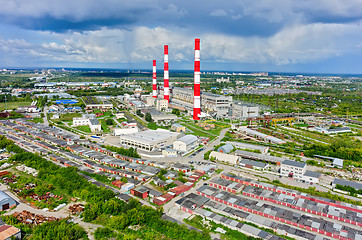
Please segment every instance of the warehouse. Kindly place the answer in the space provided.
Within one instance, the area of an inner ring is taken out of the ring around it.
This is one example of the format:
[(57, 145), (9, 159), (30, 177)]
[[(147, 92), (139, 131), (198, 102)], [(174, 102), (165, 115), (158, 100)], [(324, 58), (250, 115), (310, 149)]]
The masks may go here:
[(266, 169), (269, 165), (265, 163), (251, 160), (243, 159), (241, 160), (240, 160), (239, 164), (242, 168), (243, 167), (254, 169), (261, 170), (266, 170)]
[(225, 162), (233, 165), (237, 165), (239, 163), (240, 157), (238, 156), (231, 155), (218, 152), (214, 151), (213, 150), (210, 154), (210, 158), (214, 158), (218, 161)]
[(349, 186), (355, 188), (357, 190), (362, 190), (362, 184), (360, 183), (346, 180), (335, 178), (333, 182), (332, 181), (332, 185), (335, 189), (336, 185), (346, 186)]
[(197, 143), (199, 142), (197, 137), (193, 135), (186, 135), (182, 137), (173, 142), (173, 149), (182, 152), (188, 152), (197, 147), (198, 147), (199, 144)]
[[(309, 214), (305, 214), (290, 210), (283, 207), (278, 207), (271, 204), (258, 201), (251, 200), (241, 196), (237, 195), (208, 186), (203, 186), (196, 190), (197, 194), (219, 202), (234, 209), (238, 209), (262, 216), (273, 220), (278, 221), (292, 225), (331, 237), (339, 239), (358, 239), (362, 234), (362, 232), (358, 226), (351, 227), (343, 223), (337, 223), (320, 218), (320, 216), (313, 216)], [(245, 192), (246, 197), (250, 195)]]
[(149, 131), (145, 131), (126, 135), (120, 137), (120, 143), (128, 147), (132, 147), (143, 150), (148, 151), (154, 151), (157, 149), (163, 148), (167, 146), (170, 146), (177, 138), (180, 134), (178, 133), (168, 131), (164, 130), (147, 130)]
[(275, 144), (284, 144), (287, 142), (283, 140), (269, 135), (267, 135), (258, 131), (250, 129), (251, 128), (244, 127), (240, 127), (239, 126), (238, 131), (243, 133), (249, 136), (253, 137), (257, 139), (263, 140), (263, 141)]
[(13, 207), (17, 204), (15, 200), (13, 199), (8, 195), (5, 192), (1, 191), (0, 192), (0, 202), (1, 210), (3, 211), (9, 209)]
[(279, 163), (284, 161), (285, 159), (279, 157), (271, 156), (263, 154), (256, 153), (247, 151), (240, 150), (236, 150), (235, 153), (235, 155), (240, 156), (240, 157), (249, 159), (262, 161), (274, 163)]
[(225, 153), (227, 154), (234, 150), (234, 146), (228, 143), (229, 144), (226, 144), (222, 146), (221, 146), (216, 150), (221, 153)]
[(226, 142), (231, 144), (237, 148), (243, 149), (256, 150), (263, 154), (267, 154), (269, 150), (269, 147), (265, 146), (251, 144), (239, 142)]

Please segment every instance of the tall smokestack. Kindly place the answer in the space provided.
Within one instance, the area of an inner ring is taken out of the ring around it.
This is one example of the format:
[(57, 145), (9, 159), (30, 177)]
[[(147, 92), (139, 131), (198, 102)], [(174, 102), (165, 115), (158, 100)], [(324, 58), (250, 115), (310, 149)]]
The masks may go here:
[(199, 114), (200, 116), (201, 112), (201, 107), (200, 88), (200, 39), (195, 39), (195, 43), (194, 62), (194, 99), (193, 118), (195, 120), (200, 120)]
[(169, 103), (169, 74), (168, 57), (168, 45), (164, 45), (164, 99), (168, 100)]
[(157, 84), (156, 69), (156, 60), (153, 60), (153, 98), (157, 98)]

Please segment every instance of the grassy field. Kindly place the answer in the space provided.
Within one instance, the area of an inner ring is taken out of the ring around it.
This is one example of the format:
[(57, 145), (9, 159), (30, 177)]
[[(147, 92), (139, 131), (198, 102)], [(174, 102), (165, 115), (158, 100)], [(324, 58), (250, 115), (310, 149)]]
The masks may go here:
[(28, 120), (35, 123), (44, 123), (44, 120), (42, 118), (36, 117), (38, 118), (35, 118), (31, 120)]
[(72, 121), (73, 119), (73, 117), (80, 117), (83, 115), (80, 113), (66, 113), (68, 114), (64, 114), (60, 116), (59, 120), (62, 121)]
[(78, 130), (88, 133), (92, 133), (92, 132), (89, 126), (87, 125), (83, 125), (85, 126), (77, 126), (76, 129), (80, 129)]
[[(30, 106), (31, 104), (31, 102), (7, 102), (7, 109), (10, 110), (16, 109), (21, 106)], [(6, 108), (5, 103), (0, 103), (0, 110), (5, 110)]]

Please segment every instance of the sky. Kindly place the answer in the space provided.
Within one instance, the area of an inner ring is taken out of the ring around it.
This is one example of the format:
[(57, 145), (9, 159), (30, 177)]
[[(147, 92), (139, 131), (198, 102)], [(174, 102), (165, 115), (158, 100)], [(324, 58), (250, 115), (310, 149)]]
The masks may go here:
[(201, 71), (246, 71), (332, 73), (362, 74), (362, 0), (229, 0), (225, 1), (207, 0), (50, 0), (0, 0), (0, 68), (41, 67), (143, 69), (152, 69), (152, 60), (157, 59), (157, 69), (163, 69), (163, 44), (169, 44), (169, 56), (170, 74), (173, 70), (193, 70), (194, 38), (201, 38)]

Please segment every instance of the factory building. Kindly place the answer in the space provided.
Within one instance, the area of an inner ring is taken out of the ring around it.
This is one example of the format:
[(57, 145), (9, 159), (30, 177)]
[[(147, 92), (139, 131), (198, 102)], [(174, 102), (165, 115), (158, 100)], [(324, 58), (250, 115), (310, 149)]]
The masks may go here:
[(175, 141), (174, 141), (173, 145), (173, 149), (179, 151), (184, 152), (188, 152), (193, 149), (197, 147), (199, 142), (197, 137), (193, 135), (186, 135), (182, 137)]
[[(228, 117), (229, 115), (229, 110), (232, 104), (232, 97), (230, 96), (226, 96), (215, 94), (205, 92), (201, 92), (201, 107), (204, 112), (208, 112), (209, 114), (214, 116), (218, 118), (224, 117)], [(173, 98), (179, 100), (189, 103), (193, 103), (193, 97), (194, 93), (193, 89), (187, 88), (179, 88), (175, 87), (173, 90)]]
[(170, 107), (169, 106), (168, 100), (159, 98), (155, 98), (152, 96), (148, 96), (146, 99), (148, 107), (149, 106), (155, 106), (155, 108), (159, 111), (166, 110)]
[(258, 117), (259, 115), (260, 108), (257, 106), (249, 105), (239, 102), (234, 102), (232, 105), (232, 117), (235, 119), (239, 119), (244, 120), (250, 117)]
[(139, 132), (122, 136), (120, 138), (120, 143), (128, 147), (131, 147), (147, 151), (153, 151), (159, 148), (162, 148), (171, 145), (177, 138), (180, 134), (178, 133), (168, 131), (164, 130), (149, 130), (147, 131)]

